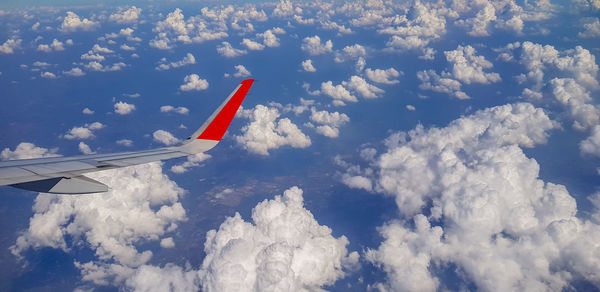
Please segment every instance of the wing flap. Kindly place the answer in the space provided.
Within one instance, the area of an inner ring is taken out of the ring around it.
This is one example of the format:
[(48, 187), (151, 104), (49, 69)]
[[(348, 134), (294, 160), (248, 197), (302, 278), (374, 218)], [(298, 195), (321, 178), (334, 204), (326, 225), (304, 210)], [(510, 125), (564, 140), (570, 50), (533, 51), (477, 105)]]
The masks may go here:
[(21, 183), (10, 185), (14, 187), (37, 192), (41, 192), (59, 194), (82, 194), (104, 192), (108, 191), (108, 187), (102, 183), (84, 176), (78, 176), (70, 178), (60, 177)]

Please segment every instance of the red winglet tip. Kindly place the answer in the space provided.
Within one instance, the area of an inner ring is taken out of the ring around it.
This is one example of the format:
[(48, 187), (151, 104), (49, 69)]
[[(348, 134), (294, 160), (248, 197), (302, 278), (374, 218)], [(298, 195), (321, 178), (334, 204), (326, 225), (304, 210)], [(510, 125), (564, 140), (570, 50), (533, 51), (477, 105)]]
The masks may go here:
[(254, 80), (255, 79), (247, 79), (239, 83), (242, 85), (234, 94), (231, 99), (221, 110), (214, 119), (203, 132), (199, 135), (197, 139), (213, 140), (217, 141), (221, 140), (230, 124), (238, 109), (244, 99)]

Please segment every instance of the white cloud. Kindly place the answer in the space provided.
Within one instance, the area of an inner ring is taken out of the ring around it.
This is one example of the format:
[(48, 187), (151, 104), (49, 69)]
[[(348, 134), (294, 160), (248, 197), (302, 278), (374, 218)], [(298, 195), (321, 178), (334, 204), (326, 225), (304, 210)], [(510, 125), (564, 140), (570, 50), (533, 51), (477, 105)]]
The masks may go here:
[(248, 114), (243, 116), (250, 119), (250, 123), (242, 128), (242, 135), (235, 137), (236, 141), (246, 149), (251, 152), (262, 155), (269, 155), (269, 150), (278, 148), (288, 145), (294, 148), (305, 148), (311, 145), (311, 139), (300, 131), (296, 125), (291, 122), (288, 118), (280, 118), (279, 111), (275, 108), (271, 108), (261, 105), (257, 105), (253, 110), (246, 110)]
[(368, 67), (365, 71), (367, 78), (372, 81), (377, 83), (388, 84), (396, 84), (400, 82), (398, 80), (394, 80), (391, 78), (396, 78), (400, 76), (402, 74), (393, 68), (385, 69), (387, 70), (377, 69), (373, 70), (369, 68)]
[(573, 78), (580, 84), (588, 88), (598, 88), (599, 84), (596, 78), (598, 73), (599, 68), (595, 61), (595, 56), (585, 49), (579, 46), (572, 49), (561, 51), (556, 50), (553, 46), (547, 45), (544, 46), (530, 42), (525, 42), (520, 46), (521, 52), (519, 62), (524, 65), (529, 71), (527, 76), (535, 76), (536, 86), (541, 88), (545, 70), (554, 69), (552, 73), (559, 72), (566, 75), (565, 77)]
[(406, 109), (410, 111), (414, 111), (417, 109), (412, 105), (406, 105)]
[(120, 115), (125, 115), (129, 114), (135, 110), (136, 108), (134, 104), (129, 104), (125, 102), (121, 102), (121, 101), (114, 104), (114, 112)]
[(213, 156), (203, 153), (199, 153), (197, 154), (188, 156), (186, 161), (180, 164), (175, 165), (171, 167), (171, 171), (178, 174), (182, 173), (187, 172), (189, 168), (196, 167), (200, 166), (201, 164), (200, 163), (209, 159)]
[(67, 15), (62, 22), (60, 30), (66, 32), (71, 32), (79, 30), (87, 31), (92, 30), (99, 27), (99, 22), (91, 21), (86, 18), (81, 19), (78, 15), (71, 11), (67, 11)]
[(81, 141), (78, 145), (78, 148), (80, 152), (87, 155), (91, 154), (95, 154), (96, 152), (91, 150), (89, 146), (85, 143)]
[(183, 91), (190, 91), (194, 90), (195, 91), (204, 90), (208, 88), (209, 84), (205, 79), (200, 79), (199, 75), (195, 74), (189, 74), (191, 75), (187, 75), (184, 79), (184, 84), (180, 86), (180, 90)]
[(304, 71), (309, 72), (316, 72), (316, 70), (312, 63), (312, 60), (309, 59), (307, 60), (302, 61), (301, 65), (302, 65)]
[(160, 112), (173, 112), (184, 115), (189, 113), (189, 109), (185, 107), (175, 107), (170, 105), (160, 106)]
[[(310, 290), (320, 290), (323, 286), (332, 284), (337, 280), (344, 277), (343, 266), (348, 261), (357, 260), (357, 254), (348, 255), (347, 250), (348, 240), (343, 236), (337, 239), (332, 236), (330, 228), (319, 225), (310, 212), (303, 207), (302, 190), (297, 187), (292, 187), (284, 192), (284, 196), (277, 196), (272, 200), (266, 200), (260, 203), (252, 211), (252, 222), (245, 222), (239, 214), (226, 219), (219, 229), (209, 231), (205, 245), (206, 257), (198, 274), (202, 288), (208, 291), (225, 291), (232, 290), (255, 291), (270, 291), (287, 290), (291, 291)], [(234, 276), (240, 274), (248, 275), (244, 277)]]
[(332, 81), (328, 81), (321, 84), (321, 93), (332, 97), (335, 101), (337, 100), (343, 103), (339, 104), (342, 105), (346, 102), (356, 102), (359, 100), (355, 96), (350, 93), (343, 85), (339, 84), (334, 86)]
[(339, 136), (339, 127), (349, 122), (350, 120), (348, 116), (343, 113), (335, 112), (331, 113), (326, 111), (318, 111), (313, 108), (312, 107), (310, 119), (314, 122), (321, 125), (316, 127), (316, 131), (320, 134), (331, 138), (335, 138)]
[(84, 126), (80, 127), (74, 127), (69, 130), (63, 137), (70, 140), (77, 139), (87, 139), (94, 138), (95, 136), (93, 132), (93, 131), (101, 129), (105, 127), (104, 125), (99, 122), (95, 122), (91, 124), (85, 124)]
[(292, 187), (284, 192), (283, 196), (277, 196), (272, 200), (264, 200), (253, 209), (250, 222), (244, 221), (239, 214), (227, 218), (218, 229), (209, 231), (204, 248), (207, 255), (199, 271), (168, 264), (161, 268), (148, 265), (141, 266), (126, 283), (127, 288), (138, 291), (161, 291), (174, 289), (180, 291), (320, 291), (325, 286), (329, 286), (345, 276), (345, 271), (358, 264), (359, 256), (357, 252), (347, 253), (348, 240), (344, 236), (333, 238), (331, 229), (318, 223), (310, 211), (304, 208), (302, 190), (297, 187)]
[(236, 71), (233, 75), (235, 77), (247, 77), (251, 75), (251, 72), (246, 69), (243, 65), (237, 65), (233, 67), (237, 70)]
[(482, 71), (485, 69), (489, 69), (493, 67), (492, 63), (488, 61), (482, 56), (475, 55), (476, 52), (474, 48), (469, 45), (465, 47), (459, 45), (456, 50), (446, 51), (444, 53), (448, 62), (452, 65), (452, 76), (456, 79), (466, 84), (477, 83), (487, 84), (501, 81), (500, 75), (497, 73), (487, 73)]
[(108, 192), (100, 194), (93, 194), (82, 196), (67, 196), (44, 194), (38, 195), (33, 206), (34, 216), (30, 219), (29, 227), (20, 234), (15, 244), (10, 249), (13, 254), (19, 255), (31, 248), (35, 249), (45, 247), (60, 249), (66, 252), (70, 250), (90, 248), (94, 253), (94, 257), (89, 262), (81, 263), (76, 257), (74, 264), (81, 271), (82, 281), (90, 281), (100, 285), (114, 284), (118, 285), (133, 274), (135, 268), (148, 262), (152, 256), (152, 250), (139, 251), (134, 244), (156, 241), (162, 236), (176, 229), (177, 223), (186, 219), (186, 213), (178, 199), (185, 192), (161, 172), (161, 163), (150, 163), (136, 166), (87, 174), (92, 178), (111, 186)]
[(266, 47), (263, 44), (256, 42), (246, 38), (244, 38), (242, 42), (242, 44), (246, 46), (249, 50), (262, 50)]
[(0, 54), (13, 54), (15, 49), (20, 47), (20, 45), (22, 42), (22, 40), (20, 39), (11, 38), (4, 42), (0, 47)]
[(161, 70), (167, 70), (193, 64), (197, 63), (195, 58), (191, 53), (187, 53), (185, 57), (182, 60), (174, 62), (168, 63), (164, 63), (167, 61), (165, 60), (161, 60), (161, 64), (158, 65), (155, 69), (160, 71)]
[(327, 53), (332, 52), (333, 45), (331, 40), (327, 40), (324, 44), (321, 44), (321, 40), (319, 36), (316, 35), (312, 37), (308, 37), (304, 38), (301, 47), (301, 49), (305, 51), (311, 55), (318, 55)]
[(334, 60), (339, 63), (339, 62), (343, 62), (347, 60), (353, 59), (357, 59), (362, 57), (364, 58), (367, 54), (365, 47), (359, 44), (355, 44), (351, 46), (347, 46), (342, 49), (341, 52), (337, 51), (336, 50), (335, 58)]
[(89, 115), (93, 115), (94, 113), (94, 111), (86, 107), (86, 109), (85, 107), (82, 111), (83, 114)]
[(387, 275), (387, 281), (380, 286), (391, 290), (440, 289), (438, 271), (451, 265), (460, 270), (465, 283), (471, 283), (477, 290), (561, 290), (568, 287), (569, 281), (580, 277), (598, 285), (597, 272), (600, 259), (589, 250), (591, 242), (596, 242), (600, 235), (600, 227), (596, 224), (578, 219), (575, 200), (563, 186), (542, 181), (539, 177), (539, 166), (534, 159), (526, 157), (522, 148), (547, 142), (548, 131), (560, 127), (540, 109), (528, 104), (513, 104), (482, 110), (472, 115), (455, 120), (446, 127), (426, 129), (418, 127), (408, 133), (392, 135), (386, 142), (388, 149), (371, 163), (371, 172), (363, 171), (358, 174), (374, 183), (374, 190), (395, 198), (401, 218), (389, 222), (379, 229), (385, 240), (377, 249), (367, 251), (366, 258), (373, 263), (381, 266)]
[(347, 82), (344, 81), (342, 84), (354, 90), (359, 93), (365, 98), (377, 98), (379, 94), (385, 93), (383, 92), (385, 91), (367, 82), (361, 77), (355, 75), (351, 76), (350, 80)]
[(279, 17), (288, 17), (294, 14), (295, 13), (301, 13), (301, 8), (297, 7), (294, 9), (292, 2), (288, 0), (280, 0), (280, 1), (276, 6), (273, 11), (273, 15)]
[(129, 46), (125, 44), (124, 44), (120, 46), (120, 49), (127, 51), (134, 51), (135, 49), (135, 47)]
[(580, 143), (580, 150), (582, 154), (595, 156), (600, 157), (600, 125), (596, 125), (591, 131), (591, 135)]
[(275, 27), (275, 28), (267, 30), (263, 33), (261, 34), (257, 34), (257, 37), (262, 37), (263, 39), (263, 44), (268, 47), (280, 47), (279, 38), (275, 35), (280, 34), (284, 34), (285, 32), (286, 31), (278, 27)]
[(168, 146), (173, 145), (179, 143), (179, 139), (175, 138), (172, 134), (166, 131), (162, 130), (158, 130), (153, 133), (153, 139), (156, 141)]
[(131, 147), (133, 145), (133, 141), (128, 139), (122, 139), (117, 141), (116, 140), (116, 144), (122, 145), (127, 147)]
[(574, 121), (573, 126), (575, 129), (582, 130), (588, 129), (596, 125), (600, 124), (600, 108), (593, 105), (593, 101), (588, 91), (573, 79), (569, 78), (554, 78), (549, 82), (553, 95), (557, 101), (567, 109), (570, 116)]
[(578, 36), (581, 38), (596, 38), (600, 37), (600, 19), (598, 18), (594, 18), (596, 19), (592, 19), (588, 22), (583, 24), (584, 31), (579, 33)]
[(455, 24), (468, 27), (472, 29), (467, 33), (472, 36), (489, 36), (488, 27), (489, 24), (497, 19), (496, 14), (496, 10), (491, 2), (485, 1), (474, 1), (470, 4), (475, 6), (478, 11), (474, 17), (466, 19), (460, 19), (454, 22)]
[(421, 71), (417, 72), (417, 76), (421, 83), (419, 86), (420, 89), (425, 90), (430, 90), (443, 93), (451, 94), (460, 99), (469, 99), (470, 97), (464, 93), (461, 89), (461, 84), (459, 81), (449, 78), (439, 76), (434, 70), (428, 70), (426, 71)]
[(54, 73), (48, 72), (42, 72), (40, 75), (42, 78), (53, 79), (57, 78), (57, 77)]
[(3, 160), (28, 159), (34, 158), (53, 157), (62, 156), (55, 153), (59, 150), (56, 148), (52, 149), (48, 149), (41, 147), (39, 147), (32, 143), (25, 142), (21, 142), (16, 146), (14, 151), (8, 148), (4, 148), (0, 153), (0, 159)]
[(247, 51), (233, 48), (229, 42), (222, 42), (220, 47), (219, 45), (217, 48), (217, 52), (222, 55), (226, 57), (231, 58), (247, 54)]
[(142, 10), (141, 8), (137, 8), (136, 6), (132, 6), (126, 9), (120, 7), (118, 12), (110, 15), (108, 20), (113, 21), (121, 24), (128, 23), (136, 23)]
[(64, 76), (65, 75), (77, 77), (83, 76), (86, 74), (81, 68), (75, 67), (68, 71), (63, 71)]
[(175, 243), (172, 237), (166, 237), (168, 238), (163, 238), (160, 242), (160, 246), (164, 248), (171, 248), (175, 247)]
[(39, 44), (37, 48), (37, 51), (48, 52), (46, 53), (51, 52), (52, 52), (52, 50), (49, 45), (45, 44)]
[(126, 67), (128, 65), (122, 62), (115, 63), (112, 65), (108, 65), (104, 66), (100, 63), (96, 61), (92, 61), (85, 65), (85, 68), (92, 71), (106, 72), (119, 71)]

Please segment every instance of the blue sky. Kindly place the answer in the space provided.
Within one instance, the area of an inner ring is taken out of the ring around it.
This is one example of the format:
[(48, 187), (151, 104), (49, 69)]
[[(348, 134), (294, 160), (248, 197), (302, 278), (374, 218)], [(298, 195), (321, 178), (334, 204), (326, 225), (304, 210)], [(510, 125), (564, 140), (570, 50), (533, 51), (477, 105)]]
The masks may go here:
[(111, 187), (109, 193), (80, 196), (37, 194), (3, 186), (0, 207), (0, 290), (156, 291), (311, 290), (353, 291), (458, 290), (595, 290), (599, 289), (600, 191), (600, 122), (598, 64), (600, 25), (598, 1), (525, 2), (487, 1), (439, 2), (358, 1), (354, 2), (256, 2), (224, 4), (212, 2), (137, 2), (124, 6), (111, 2), (22, 3), (17, 7), (4, 4), (0, 13), (0, 86), (2, 90), (0, 160), (138, 150), (173, 144), (191, 134), (242, 80), (253, 77), (256, 81), (222, 142), (204, 155), (90, 174)]

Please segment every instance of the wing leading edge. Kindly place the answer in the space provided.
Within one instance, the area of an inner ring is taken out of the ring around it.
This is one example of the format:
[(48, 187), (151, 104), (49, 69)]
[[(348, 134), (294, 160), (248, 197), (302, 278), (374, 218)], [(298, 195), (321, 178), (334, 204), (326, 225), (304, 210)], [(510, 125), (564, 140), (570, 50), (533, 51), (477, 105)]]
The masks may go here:
[(69, 157), (57, 157), (4, 161), (0, 162), (0, 186), (9, 185), (15, 187), (38, 192), (69, 194), (79, 194), (103, 192), (108, 190), (107, 186), (82, 174), (103, 170), (111, 169), (187, 156), (208, 151), (217, 145), (224, 135), (241, 104), (253, 83), (254, 79), (248, 79), (241, 82), (238, 86), (202, 125), (202, 126), (183, 142), (177, 145), (149, 150), (126, 152), (110, 154), (100, 154)]

